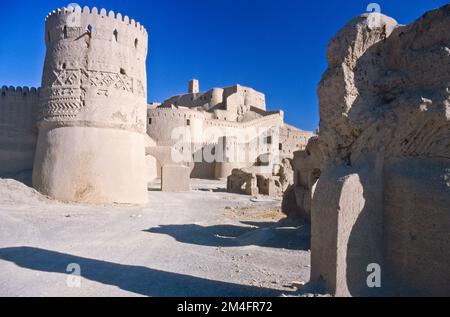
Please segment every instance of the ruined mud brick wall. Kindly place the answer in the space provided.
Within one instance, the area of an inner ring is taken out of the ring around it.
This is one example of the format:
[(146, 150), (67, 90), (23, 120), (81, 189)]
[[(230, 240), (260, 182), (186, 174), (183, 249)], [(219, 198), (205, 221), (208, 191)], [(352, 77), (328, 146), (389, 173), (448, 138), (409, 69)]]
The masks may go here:
[(282, 211), (290, 216), (299, 216), (307, 221), (311, 222), (311, 208), (312, 200), (318, 180), (324, 167), (323, 153), (321, 151), (319, 144), (319, 138), (315, 136), (309, 139), (309, 141), (304, 150), (296, 151), (292, 161), (294, 177), (293, 176), (294, 185), (285, 192)]
[[(327, 56), (329, 66), (323, 77), (318, 90), (321, 122), (318, 140), (312, 140), (307, 148), (315, 148), (321, 157), (318, 165), (311, 164), (311, 155), (304, 153), (297, 155), (295, 162), (298, 182), (311, 186), (309, 178), (315, 168), (321, 173), (313, 191), (311, 207), (312, 233), (312, 280), (323, 280), (330, 291), (339, 296), (385, 294), (389, 291), (396, 295), (414, 294), (419, 295), (450, 295), (450, 162), (450, 32), (450, 4), (424, 15), (411, 25), (401, 26), (394, 19), (378, 14), (369, 14), (355, 18), (342, 29), (329, 44)], [(368, 266), (371, 262), (381, 266), (382, 288), (369, 288), (367, 284)]]

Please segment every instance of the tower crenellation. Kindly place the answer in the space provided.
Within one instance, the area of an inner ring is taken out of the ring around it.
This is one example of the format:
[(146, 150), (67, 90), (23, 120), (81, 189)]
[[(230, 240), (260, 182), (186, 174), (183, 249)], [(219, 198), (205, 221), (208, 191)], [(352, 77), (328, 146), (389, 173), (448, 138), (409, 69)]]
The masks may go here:
[(32, 169), (37, 136), (36, 120), (39, 102), (39, 89), (26, 87), (12, 87), (3, 86), (0, 90), (0, 175), (4, 176), (13, 175), (22, 171)]
[(0, 129), (6, 127), (10, 127), (14, 126), (16, 132), (20, 131), (28, 133), (31, 131), (35, 131), (37, 114), (38, 113), (40, 89), (34, 88), (35, 87), (30, 88), (26, 86), (23, 87), (3, 86), (0, 91)]
[(0, 94), (0, 104), (5, 104), (9, 100), (15, 99), (16, 100), (24, 100), (26, 99), (35, 101), (37, 105), (38, 103), (40, 91), (40, 88), (21, 86), (16, 87), (12, 86), (2, 86)]
[[(147, 32), (143, 26), (126, 15), (123, 19), (120, 13), (116, 14), (110, 10), (109, 15), (105, 9), (87, 8), (73, 7), (59, 9), (52, 12), (47, 16), (45, 32), (47, 51), (42, 81), (42, 102), (44, 110), (47, 108), (46, 119), (54, 120), (59, 118), (76, 117), (84, 121), (82, 110), (93, 104), (101, 103), (100, 98), (116, 101), (123, 99), (123, 104), (130, 104), (134, 105), (122, 110), (132, 116), (134, 112), (133, 106), (139, 107), (135, 112), (145, 116), (146, 100), (146, 60), (148, 40)], [(89, 120), (100, 121), (108, 121), (117, 110), (113, 107), (105, 108), (106, 113), (102, 113), (100, 117), (92, 118), (92, 113), (89, 113)], [(133, 121), (135, 126), (131, 128), (145, 131), (145, 118)], [(59, 101), (65, 103), (63, 107), (53, 105)], [(108, 108), (112, 111), (109, 115)]]
[(85, 6), (82, 11), (81, 7), (71, 7), (69, 8), (63, 8), (55, 10), (49, 13), (46, 18), (46, 43), (49, 44), (55, 40), (63, 38), (71, 39), (79, 37), (89, 33), (90, 37), (105, 40), (113, 40), (130, 48), (135, 48), (145, 53), (147, 52), (147, 41), (148, 35), (144, 26), (129, 17), (113, 11), (108, 12), (104, 9), (99, 10), (94, 6), (92, 10)]

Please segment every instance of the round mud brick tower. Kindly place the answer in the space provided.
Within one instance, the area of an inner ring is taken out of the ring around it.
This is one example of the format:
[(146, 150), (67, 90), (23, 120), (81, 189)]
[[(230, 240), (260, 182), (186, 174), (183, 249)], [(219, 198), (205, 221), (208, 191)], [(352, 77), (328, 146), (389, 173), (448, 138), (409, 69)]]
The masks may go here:
[(147, 202), (147, 186), (145, 176), (145, 156), (144, 133), (146, 133), (146, 63), (148, 36), (144, 27), (125, 16), (101, 10), (76, 7), (78, 8), (64, 8), (50, 13), (46, 20), (45, 40), (47, 49), (41, 89), (40, 106), (39, 134), (33, 174), (33, 186), (42, 193), (58, 200), (99, 204), (142, 204)]

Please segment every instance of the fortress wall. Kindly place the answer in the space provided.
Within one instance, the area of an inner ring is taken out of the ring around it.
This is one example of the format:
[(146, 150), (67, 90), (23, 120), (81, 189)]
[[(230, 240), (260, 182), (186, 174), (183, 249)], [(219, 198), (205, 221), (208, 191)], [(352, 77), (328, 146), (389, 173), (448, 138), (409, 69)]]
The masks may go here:
[(205, 143), (204, 134), (205, 113), (195, 110), (186, 109), (156, 108), (158, 109), (148, 110), (147, 127), (147, 133), (156, 141), (157, 146), (150, 150), (158, 161), (158, 163), (161, 167), (168, 164), (178, 164), (183, 163), (191, 167), (191, 177), (196, 178), (210, 178), (213, 173), (208, 171), (212, 169), (209, 164), (186, 162), (174, 162), (171, 153), (173, 149), (180, 152), (190, 151), (189, 159), (191, 159), (192, 155), (198, 151), (202, 151)]
[(38, 149), (36, 154), (32, 185), (42, 193), (61, 200), (94, 203), (145, 203), (147, 199), (147, 184), (143, 170), (145, 170), (145, 149), (146, 113), (147, 109), (146, 76), (147, 33), (144, 27), (133, 20), (110, 11), (77, 7), (53, 11), (46, 19), (45, 37), (47, 50), (42, 81), (40, 100), (43, 111), (38, 124), (39, 128)]
[(235, 112), (241, 106), (246, 106), (249, 110), (251, 106), (266, 111), (266, 106), (265, 95), (251, 88), (238, 85), (229, 87), (224, 88), (223, 99), (227, 110)]
[(147, 121), (147, 134), (154, 139), (159, 146), (171, 146), (177, 143), (179, 140), (172, 137), (175, 129), (184, 128), (189, 129), (192, 140), (196, 143), (203, 143), (203, 130), (205, 118), (203, 113), (197, 110), (164, 108), (157, 108), (159, 109), (148, 110)]
[[(228, 151), (228, 155), (232, 160), (216, 165), (216, 178), (225, 178), (230, 175), (233, 168), (243, 168), (252, 166), (256, 161), (260, 155), (271, 153), (276, 156), (279, 155), (278, 150), (278, 145), (264, 143), (261, 139), (267, 139), (267, 137), (272, 135), (271, 139), (275, 141), (273, 135), (283, 124), (283, 118), (278, 112), (270, 115), (246, 122), (232, 122), (216, 120), (208, 121), (207, 125), (220, 128), (226, 130), (227, 127), (236, 129), (238, 136), (245, 135), (245, 139), (235, 138), (231, 135), (226, 135), (226, 142), (225, 146)], [(234, 153), (243, 152), (244, 161), (238, 159)], [(234, 148), (234, 152), (229, 150)]]
[(20, 87), (8, 87), (4, 86), (1, 90), (0, 99), (0, 176), (13, 176), (21, 171), (32, 170), (37, 136), (36, 118), (39, 101), (39, 92), (36, 88)]
[[(265, 112), (266, 108), (265, 99), (265, 95), (250, 88), (237, 85), (225, 88), (215, 88), (203, 93), (191, 93), (175, 96), (167, 100), (163, 103), (163, 107), (180, 106), (190, 108), (201, 108), (206, 111), (214, 110), (215, 119), (226, 121), (244, 121), (244, 116), (249, 113), (252, 107), (255, 109)], [(252, 119), (258, 118), (257, 116), (249, 118)]]
[(244, 90), (244, 103), (245, 105), (249, 105), (254, 107), (266, 111), (266, 102), (265, 95), (262, 93), (258, 92), (251, 88), (244, 87), (240, 87), (240, 90)]
[(280, 155), (292, 158), (296, 151), (304, 150), (310, 138), (314, 136), (313, 132), (302, 131), (295, 128), (291, 126), (285, 124), (280, 130)]
[(225, 110), (218, 110), (214, 112), (219, 120), (226, 120), (225, 118), (231, 121), (237, 121), (238, 115), (238, 111), (240, 107), (244, 107), (244, 96), (243, 92), (239, 93), (238, 86), (233, 86), (224, 89), (223, 98), (224, 108)]
[(248, 111), (248, 112), (244, 114), (240, 121), (241, 122), (252, 121), (260, 118), (265, 116), (253, 111)]
[[(193, 155), (197, 155), (206, 153), (219, 144), (219, 139), (228, 134), (226, 133), (233, 133), (241, 135), (246, 135), (248, 144), (235, 142), (227, 141), (227, 146), (242, 149), (245, 154), (245, 162), (238, 162), (234, 165), (227, 164), (225, 169), (221, 164), (218, 168), (216, 163), (201, 162), (189, 163), (192, 169), (191, 173), (191, 177), (200, 178), (214, 178), (219, 174), (221, 179), (227, 176), (224, 171), (231, 170), (231, 166), (235, 168), (247, 167), (253, 165), (259, 155), (267, 153), (271, 150), (272, 145), (263, 146), (258, 149), (261, 151), (255, 151), (259, 135), (271, 129), (279, 127), (283, 124), (283, 118), (280, 113), (276, 113), (247, 122), (234, 122), (207, 118), (208, 113), (184, 108), (160, 108), (156, 109), (148, 110), (147, 134), (156, 141), (158, 147), (172, 147), (179, 151), (189, 149)], [(187, 142), (180, 142), (180, 138), (172, 138), (173, 132), (176, 128), (181, 128), (180, 132), (185, 131), (182, 129), (188, 129), (192, 138), (185, 141)], [(164, 155), (161, 154), (159, 160), (163, 163), (172, 163), (166, 150)]]
[(166, 107), (175, 106), (181, 106), (191, 108), (201, 108), (205, 110), (209, 110), (214, 107), (223, 102), (223, 89), (216, 88), (204, 93), (190, 93), (172, 97), (167, 100), (162, 105)]
[(210, 109), (215, 107), (221, 104), (223, 104), (224, 98), (224, 90), (221, 88), (213, 88), (209, 93), (211, 94)]
[[(186, 127), (189, 119), (190, 124), (189, 129), (194, 142), (197, 143), (211, 143), (204, 137), (206, 129), (213, 129), (217, 131), (218, 137), (225, 135), (227, 129), (232, 129), (236, 131), (241, 129), (262, 128), (262, 129), (283, 125), (283, 118), (277, 113), (246, 122), (236, 122), (214, 119), (206, 119), (207, 113), (202, 112), (195, 110), (179, 108), (175, 109), (169, 108), (159, 108), (157, 109), (148, 110), (147, 129), (148, 135), (154, 139), (158, 145), (168, 146), (177, 143), (172, 138), (172, 132), (175, 128)], [(256, 134), (250, 136), (250, 139), (257, 138)]]

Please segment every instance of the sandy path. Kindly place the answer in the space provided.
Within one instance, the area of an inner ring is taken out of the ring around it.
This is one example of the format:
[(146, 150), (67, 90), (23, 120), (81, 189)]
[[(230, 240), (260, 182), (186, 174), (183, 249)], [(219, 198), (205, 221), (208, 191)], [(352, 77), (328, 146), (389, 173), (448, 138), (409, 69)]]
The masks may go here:
[[(307, 281), (309, 277), (309, 245), (308, 228), (297, 224), (287, 224), (278, 211), (280, 201), (269, 200), (251, 201), (251, 197), (225, 193), (221, 182), (193, 180), (193, 192), (176, 194), (149, 191), (150, 203), (145, 207), (94, 207), (54, 202), (43, 197), (31, 189), (17, 182), (0, 180), (0, 296), (248, 296), (294, 294), (294, 290), (289, 287), (293, 281)], [(73, 262), (81, 267), (81, 287), (69, 287), (66, 282), (72, 280), (66, 271), (67, 266)]]

